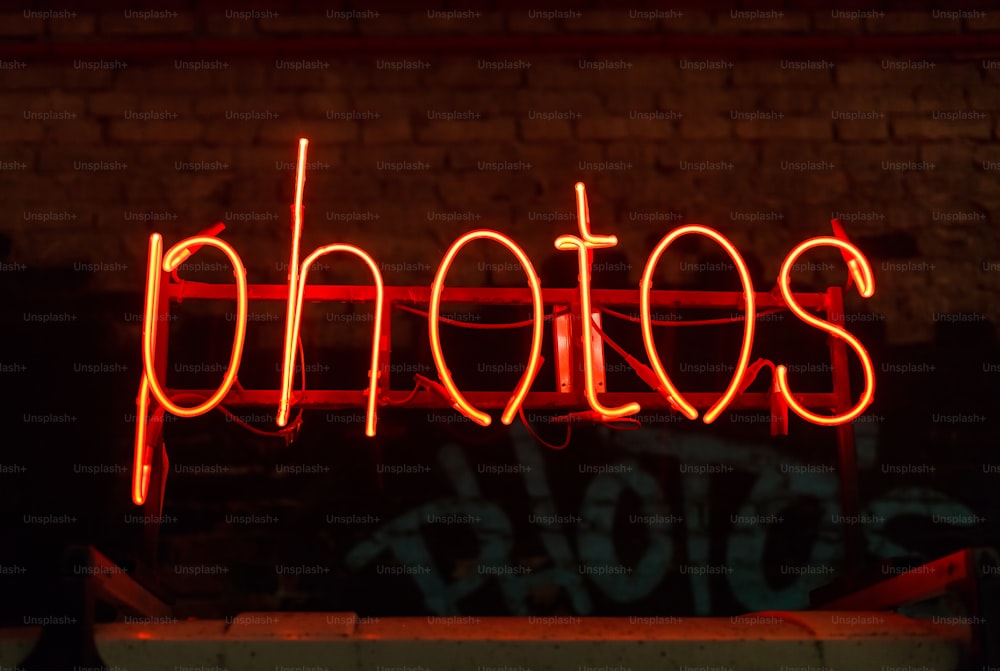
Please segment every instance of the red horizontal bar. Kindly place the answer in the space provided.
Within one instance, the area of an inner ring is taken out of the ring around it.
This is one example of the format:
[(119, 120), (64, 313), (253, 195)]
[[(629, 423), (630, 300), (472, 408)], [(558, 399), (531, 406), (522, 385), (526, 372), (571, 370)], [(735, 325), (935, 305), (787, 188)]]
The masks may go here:
[(983, 553), (975, 549), (963, 549), (849, 594), (822, 605), (823, 610), (889, 610), (941, 596), (953, 590), (955, 586), (975, 578), (978, 567), (976, 563)]
[(598, 52), (706, 54), (754, 56), (859, 54), (888, 53), (894, 54), (917, 53), (921, 55), (995, 52), (1000, 50), (1000, 33), (913, 35), (704, 35), (651, 33), (622, 35), (588, 34), (436, 35), (414, 35), (277, 39), (131, 39), (119, 41), (5, 41), (0, 47), (0, 58), (44, 60), (95, 58), (128, 58), (134, 61), (153, 61), (166, 58), (255, 58), (281, 56), (355, 57), (361, 54), (370, 56), (469, 53), (589, 53)]
[[(293, 408), (334, 410), (366, 407), (366, 396), (363, 391), (337, 390), (308, 390), (304, 393), (295, 390), (292, 395)], [(562, 410), (585, 411), (589, 406), (582, 394), (554, 392), (531, 392), (526, 396), (523, 406), (526, 410)], [(380, 409), (443, 409), (452, 407), (452, 403), (440, 395), (420, 389), (406, 405), (397, 405), (411, 396), (409, 391), (391, 391), (381, 393), (392, 405), (379, 405)], [(644, 410), (672, 410), (671, 406), (661, 395), (651, 392), (609, 392), (598, 395), (604, 404), (615, 406), (632, 401), (638, 402)], [(233, 388), (224, 399), (222, 405), (257, 407), (277, 406), (280, 390), (238, 390)], [(485, 409), (502, 409), (509, 402), (510, 392), (470, 391), (462, 393), (471, 405)], [(771, 409), (771, 395), (762, 391), (738, 395), (729, 406), (730, 410), (748, 410)], [(798, 401), (813, 410), (832, 410), (838, 408), (834, 393), (805, 393), (795, 395)], [(684, 397), (698, 409), (708, 408), (718, 400), (719, 392), (684, 392)], [(167, 391), (168, 395), (179, 394), (193, 394), (208, 398), (215, 390), (185, 390), (173, 389)], [(455, 417), (462, 417), (459, 413), (455, 412)]]
[[(701, 308), (722, 308), (743, 309), (743, 292), (669, 290), (655, 290), (650, 293), (652, 307)], [(532, 297), (530, 288), (461, 287), (446, 287), (441, 295), (444, 303), (468, 303), (522, 305), (531, 305)], [(171, 281), (162, 285), (161, 292), (172, 300), (179, 301), (195, 299), (222, 300), (235, 300), (236, 293), (234, 284), (188, 282), (176, 283)], [(307, 284), (303, 292), (306, 301), (374, 302), (376, 294), (372, 285), (319, 285)], [(419, 305), (429, 303), (431, 291), (430, 286), (386, 286), (384, 290), (386, 302)], [(591, 289), (591, 296), (595, 303), (610, 306), (639, 306), (639, 289)], [(287, 301), (288, 289), (286, 284), (252, 284), (248, 286), (249, 300)], [(573, 305), (579, 301), (579, 288), (542, 288), (542, 294), (545, 305)], [(794, 293), (795, 297), (804, 308), (825, 310), (827, 303), (826, 293)], [(758, 310), (767, 308), (786, 307), (783, 299), (768, 292), (759, 292), (754, 295)]]

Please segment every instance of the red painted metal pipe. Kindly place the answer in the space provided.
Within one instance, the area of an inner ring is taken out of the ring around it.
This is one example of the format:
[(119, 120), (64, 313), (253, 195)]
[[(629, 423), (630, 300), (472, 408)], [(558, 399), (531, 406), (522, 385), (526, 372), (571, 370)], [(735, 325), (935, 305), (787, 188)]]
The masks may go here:
[(701, 35), (656, 33), (623, 35), (591, 34), (549, 35), (542, 34), (338, 37), (282, 39), (130, 39), (119, 41), (6, 41), (0, 45), (0, 58), (38, 61), (72, 59), (76, 60), (126, 58), (136, 61), (154, 61), (165, 58), (205, 58), (324, 57), (405, 55), (519, 53), (586, 53), (605, 52), (764, 57), (856, 55), (865, 54), (978, 57), (990, 54), (1000, 54), (1000, 33), (917, 35)]

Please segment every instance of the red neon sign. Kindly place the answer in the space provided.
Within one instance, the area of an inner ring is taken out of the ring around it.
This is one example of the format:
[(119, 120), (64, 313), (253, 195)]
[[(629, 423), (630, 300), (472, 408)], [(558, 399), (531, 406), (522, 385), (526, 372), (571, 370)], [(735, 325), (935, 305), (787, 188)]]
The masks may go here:
[[(247, 276), (241, 258), (230, 245), (216, 237), (226, 226), (218, 223), (198, 235), (182, 240), (163, 253), (163, 239), (157, 232), (150, 236), (143, 327), (143, 373), (138, 392), (132, 495), (137, 505), (146, 501), (151, 474), (151, 444), (148, 419), (152, 402), (154, 415), (166, 413), (193, 418), (220, 406), (236, 382), (246, 333), (248, 304)], [(689, 420), (698, 418), (697, 407), (673, 384), (658, 354), (654, 338), (652, 312), (653, 276), (658, 262), (673, 242), (686, 235), (699, 235), (715, 241), (732, 258), (741, 280), (744, 329), (738, 363), (726, 390), (707, 407), (702, 420), (711, 424), (745, 391), (762, 365), (761, 361), (749, 366), (758, 306), (749, 272), (736, 246), (718, 231), (704, 225), (684, 225), (665, 235), (647, 258), (638, 293), (643, 342), (653, 371), (614, 344), (591, 318), (594, 308), (591, 287), (592, 250), (617, 246), (617, 236), (592, 233), (586, 190), (580, 182), (575, 186), (579, 235), (561, 235), (553, 241), (557, 250), (576, 252), (578, 263), (578, 308), (582, 325), (578, 336), (583, 358), (583, 393), (591, 411), (577, 414), (600, 421), (622, 421), (640, 412), (640, 403), (629, 400), (615, 407), (605, 406), (599, 398), (594, 345), (597, 338), (618, 350), (652, 389)], [(234, 270), (237, 312), (230, 362), (218, 387), (211, 394), (170, 394), (157, 375), (157, 325), (162, 316), (161, 281), (164, 274), (176, 275), (182, 264), (203, 246), (215, 247), (227, 256)], [(307, 139), (299, 140), (292, 223), (280, 392), (277, 396), (277, 426), (286, 427), (292, 406), (299, 402), (291, 387), (309, 269), (323, 255), (342, 252), (361, 258), (371, 271), (375, 305), (367, 396), (366, 436), (375, 436), (378, 405), (397, 404), (379, 397), (385, 288), (377, 261), (361, 248), (346, 244), (330, 244), (315, 249), (300, 263)], [(448, 271), (458, 253), (471, 241), (490, 240), (503, 246), (516, 257), (526, 275), (532, 303), (532, 337), (527, 366), (501, 414), (501, 422), (508, 426), (519, 413), (542, 364), (541, 349), (545, 317), (542, 286), (529, 257), (512, 238), (486, 228), (464, 234), (452, 243), (439, 265), (429, 292), (428, 329), (431, 350), (440, 383), (418, 376), (418, 384), (444, 397), (455, 410), (481, 426), (491, 425), (491, 415), (475, 407), (458, 388), (445, 361), (440, 334), (440, 309)], [(855, 352), (862, 364), (865, 388), (854, 407), (831, 416), (815, 414), (790, 391), (787, 366), (768, 363), (774, 371), (774, 386), (771, 403), (783, 403), (804, 420), (821, 425), (839, 425), (852, 421), (870, 406), (874, 397), (874, 367), (866, 350), (857, 338), (841, 327), (810, 314), (790, 290), (790, 273), (800, 255), (817, 247), (839, 248), (847, 266), (850, 279), (866, 299), (874, 294), (875, 284), (870, 264), (860, 250), (849, 242), (839, 222), (833, 221), (835, 237), (815, 237), (798, 244), (784, 259), (777, 282), (783, 304), (804, 322), (844, 342)], [(192, 406), (177, 405), (180, 399), (197, 402)]]

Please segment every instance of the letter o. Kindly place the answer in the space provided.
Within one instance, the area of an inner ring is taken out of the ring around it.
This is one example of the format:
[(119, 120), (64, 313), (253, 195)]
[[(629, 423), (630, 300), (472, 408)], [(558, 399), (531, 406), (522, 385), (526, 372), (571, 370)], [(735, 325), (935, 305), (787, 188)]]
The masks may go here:
[(711, 228), (701, 225), (687, 225), (678, 228), (662, 238), (647, 260), (640, 286), (640, 312), (643, 339), (648, 356), (658, 380), (668, 393), (668, 400), (689, 419), (698, 418), (697, 410), (686, 400), (673, 384), (663, 367), (657, 352), (653, 336), (650, 306), (651, 298), (652, 275), (661, 256), (676, 239), (689, 234), (703, 235), (717, 242), (733, 260), (739, 273), (744, 293), (745, 308), (745, 324), (740, 357), (735, 372), (725, 392), (705, 414), (703, 420), (707, 424), (713, 422), (725, 409), (737, 394), (747, 369), (753, 342), (753, 335), (756, 316), (755, 307), (755, 296), (749, 272), (738, 250), (725, 236)]
[(458, 252), (469, 242), (479, 239), (488, 239), (500, 243), (516, 256), (527, 276), (532, 293), (533, 317), (533, 332), (529, 362), (500, 419), (505, 426), (511, 424), (539, 370), (541, 363), (542, 331), (544, 319), (544, 307), (540, 281), (526, 253), (509, 237), (497, 231), (482, 229), (469, 232), (456, 239), (446, 253), (438, 268), (431, 290), (428, 324), (431, 350), (440, 379), (454, 401), (456, 409), (471, 420), (483, 426), (489, 426), (491, 419), (489, 415), (471, 406), (454, 384), (451, 374), (445, 362), (440, 340), (439, 320), (441, 297), (448, 270)]

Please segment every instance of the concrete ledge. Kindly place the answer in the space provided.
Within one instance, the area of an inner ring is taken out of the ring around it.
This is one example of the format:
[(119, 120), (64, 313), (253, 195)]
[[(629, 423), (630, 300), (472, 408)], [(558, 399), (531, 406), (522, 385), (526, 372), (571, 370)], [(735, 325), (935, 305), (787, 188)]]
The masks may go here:
[[(564, 671), (673, 669), (685, 667), (737, 671), (788, 669), (882, 671), (887, 667), (928, 668), (941, 671), (958, 668), (971, 643), (971, 631), (968, 625), (944, 624), (882, 612), (809, 611), (759, 613), (727, 618), (630, 617), (626, 618), (534, 617), (474, 617), (357, 618), (354, 613), (246, 613), (224, 620), (195, 620), (170, 623), (113, 623), (96, 625), (96, 644), (103, 661), (115, 671), (344, 671), (351, 669), (375, 671), (510, 671), (514, 669)], [(0, 663), (11, 668), (13, 659), (22, 659), (37, 635), (38, 628), (0, 630)]]

